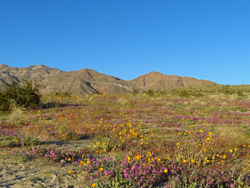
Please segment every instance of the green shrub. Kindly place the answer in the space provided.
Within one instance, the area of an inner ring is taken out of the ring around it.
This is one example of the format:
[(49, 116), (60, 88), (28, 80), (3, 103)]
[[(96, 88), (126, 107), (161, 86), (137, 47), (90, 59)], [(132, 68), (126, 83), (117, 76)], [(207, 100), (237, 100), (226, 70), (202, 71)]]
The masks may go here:
[(179, 92), (179, 96), (182, 97), (189, 97), (190, 95), (190, 93), (186, 90), (182, 90)]
[(232, 87), (229, 86), (231, 85), (226, 85), (222, 87), (222, 93), (226, 95), (232, 95), (234, 92)]
[(70, 91), (54, 91), (53, 94), (54, 96), (61, 97), (69, 97), (70, 98), (72, 94)]
[(150, 89), (147, 91), (146, 90), (146, 94), (150, 96), (154, 96), (154, 90)]
[(79, 136), (74, 132), (70, 131), (68, 132), (63, 136), (63, 140), (78, 140), (79, 138)]
[(10, 108), (11, 102), (9, 98), (7, 96), (0, 92), (0, 111), (8, 111)]
[(241, 90), (237, 90), (237, 92), (236, 92), (239, 97), (240, 97), (244, 96), (243, 91), (244, 90), (239, 89)]
[(137, 95), (139, 93), (139, 89), (135, 88), (133, 88), (132, 93), (133, 95)]
[(17, 106), (27, 108), (31, 108), (38, 107), (40, 103), (40, 101), (41, 95), (39, 90), (43, 85), (36, 82), (33, 84), (31, 80), (25, 78), (21, 80), (24, 82), (20, 82), (20, 81), (16, 84), (14, 83), (10, 84), (6, 84), (6, 90), (2, 92), (0, 92), (0, 110), (5, 111), (10, 110), (11, 106)]

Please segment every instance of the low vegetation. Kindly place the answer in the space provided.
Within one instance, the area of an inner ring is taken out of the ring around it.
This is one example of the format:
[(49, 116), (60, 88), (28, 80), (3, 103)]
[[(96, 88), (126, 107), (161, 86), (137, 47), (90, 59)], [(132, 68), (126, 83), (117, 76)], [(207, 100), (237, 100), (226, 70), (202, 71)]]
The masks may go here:
[[(22, 149), (21, 161), (33, 160), (43, 158), (51, 162), (52, 166), (56, 164), (69, 165), (68, 176), (72, 176), (85, 183), (87, 187), (157, 187), (157, 182), (164, 182), (165, 187), (187, 187), (191, 188), (202, 187), (246, 187), (250, 186), (250, 107), (250, 86), (246, 85), (238, 86), (201, 86), (158, 91), (149, 90), (143, 93), (135, 89), (132, 94), (104, 95), (100, 94), (79, 96), (59, 94), (45, 95), (40, 98), (37, 91), (26, 85), (25, 87), (29, 94), (21, 97), (22, 103), (15, 101), (16, 105), (23, 105), (30, 108), (24, 108), (21, 115), (14, 117), (13, 112), (2, 113), (0, 127), (0, 147), (18, 147)], [(92, 147), (70, 151), (65, 145), (65, 150), (57, 150), (53, 147), (42, 147), (39, 141), (60, 140), (66, 140), (70, 141), (84, 139), (91, 141)], [(3, 92), (0, 99), (7, 107), (9, 99)], [(14, 92), (22, 93), (24, 87), (10, 86)], [(28, 99), (30, 95), (34, 96), (34, 100)], [(6, 110), (3, 105), (1, 110)], [(31, 108), (36, 107), (39, 103), (39, 108)], [(56, 104), (50, 106), (45, 104)]]
[(31, 108), (38, 107), (40, 103), (41, 94), (40, 94), (39, 90), (42, 86), (42, 85), (36, 82), (34, 83), (26, 78), (24, 78), (21, 82), (9, 84), (5, 84), (7, 88), (3, 91), (0, 92), (0, 110), (3, 111), (8, 111), (12, 109), (14, 107), (18, 107)]

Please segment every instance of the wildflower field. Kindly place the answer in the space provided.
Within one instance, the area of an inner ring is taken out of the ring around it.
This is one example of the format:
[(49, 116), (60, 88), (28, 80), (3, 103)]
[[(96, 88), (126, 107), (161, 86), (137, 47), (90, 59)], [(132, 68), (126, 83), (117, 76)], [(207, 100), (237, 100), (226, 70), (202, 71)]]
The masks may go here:
[[(97, 187), (101, 188), (156, 187), (186, 187), (190, 188), (203, 187), (250, 187), (250, 86), (204, 86), (202, 87), (193, 87), (157, 92), (151, 90), (143, 93), (134, 92), (130, 94), (111, 94), (107, 95), (101, 94), (77, 96), (64, 96), (46, 95), (42, 96), (42, 103), (39, 108), (26, 110), (17, 108), (7, 113), (1, 113), (0, 136), (0, 173), (0, 185), (12, 187), (24, 185), (43, 187)], [(29, 170), (33, 170), (33, 177), (19, 177), (13, 178), (15, 174), (24, 169), (27, 174)], [(46, 172), (38, 174), (39, 168), (46, 168)], [(51, 180), (46, 182), (42, 177), (51, 176)], [(33, 168), (26, 167), (32, 163)]]

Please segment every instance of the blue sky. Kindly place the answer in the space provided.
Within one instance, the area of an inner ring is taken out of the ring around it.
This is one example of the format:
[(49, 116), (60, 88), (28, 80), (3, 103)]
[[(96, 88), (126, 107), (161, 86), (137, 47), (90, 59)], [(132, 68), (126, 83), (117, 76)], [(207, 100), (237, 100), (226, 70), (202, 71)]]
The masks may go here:
[(210, 80), (220, 84), (250, 84), (250, 0), (244, 0), (141, 0), (9, 0), (0, 0), (0, 64), (4, 63), (12, 67), (25, 67), (42, 64), (62, 70), (71, 71), (87, 68), (109, 75), (115, 76), (126, 80), (130, 80), (152, 71), (156, 71), (169, 75), (186, 76)]

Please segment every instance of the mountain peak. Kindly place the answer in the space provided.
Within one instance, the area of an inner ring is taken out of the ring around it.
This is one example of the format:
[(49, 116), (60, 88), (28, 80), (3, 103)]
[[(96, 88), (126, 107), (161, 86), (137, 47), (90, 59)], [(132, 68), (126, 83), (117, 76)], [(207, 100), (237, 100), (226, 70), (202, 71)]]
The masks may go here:
[(2, 67), (10, 67), (4, 63), (0, 65), (0, 69)]
[[(55, 91), (67, 91), (71, 92), (76, 95), (88, 94), (101, 93), (131, 93), (134, 87), (142, 91), (146, 91), (150, 89), (157, 90), (157, 91), (164, 90), (172, 88), (189, 86), (202, 85), (211, 85), (216, 84), (210, 81), (204, 80), (198, 80), (193, 78), (187, 77), (181, 77), (173, 75), (166, 75), (157, 71), (153, 71), (129, 81), (123, 80), (116, 77), (107, 75), (88, 68), (82, 69), (75, 71), (62, 71), (55, 68), (51, 68), (47, 66), (42, 64), (38, 65), (32, 65), (26, 68), (15, 68), (17, 67), (3, 68), (8, 67), (6, 64), (0, 65), (0, 74), (3, 73), (6, 78), (1, 77), (0, 82), (0, 89), (3, 88), (8, 81), (14, 81), (22, 79), (25, 76), (27, 76), (33, 80), (44, 78), (43, 83), (47, 86), (41, 90), (41, 93), (52, 93)], [(15, 77), (11, 76), (15, 74)]]
[(147, 74), (145, 75), (162, 75), (164, 74), (156, 71), (152, 71)]

